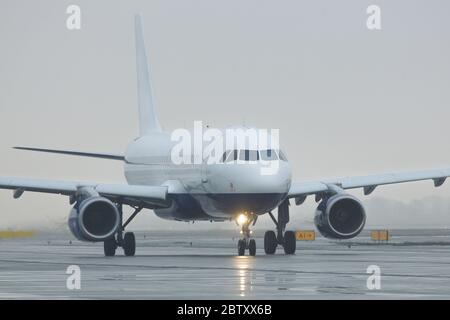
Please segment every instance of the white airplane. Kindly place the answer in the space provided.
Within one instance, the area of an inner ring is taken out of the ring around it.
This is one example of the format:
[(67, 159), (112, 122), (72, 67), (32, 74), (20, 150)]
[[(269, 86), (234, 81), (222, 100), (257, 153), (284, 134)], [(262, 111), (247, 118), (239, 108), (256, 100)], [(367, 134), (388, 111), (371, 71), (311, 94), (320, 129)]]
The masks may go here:
[[(296, 240), (294, 231), (285, 231), (289, 218), (289, 205), (292, 198), (298, 206), (310, 195), (315, 195), (316, 202), (320, 202), (315, 215), (315, 225), (323, 236), (334, 239), (348, 239), (357, 236), (363, 229), (366, 219), (365, 209), (359, 200), (344, 190), (362, 188), (365, 195), (372, 193), (377, 186), (423, 180), (433, 180), (436, 187), (441, 186), (450, 174), (450, 169), (405, 172), (341, 178), (307, 182), (293, 182), (289, 162), (280, 150), (272, 149), (244, 150), (228, 150), (224, 154), (222, 163), (209, 164), (204, 161), (200, 164), (188, 164), (176, 165), (171, 160), (171, 149), (174, 144), (169, 133), (162, 131), (153, 104), (141, 18), (137, 15), (135, 20), (140, 136), (131, 142), (125, 154), (109, 154), (20, 147), (16, 149), (116, 160), (124, 162), (124, 172), (128, 184), (110, 184), (29, 179), (10, 177), (0, 177), (0, 189), (11, 189), (16, 200), (26, 191), (67, 195), (73, 207), (69, 216), (69, 228), (76, 238), (83, 241), (104, 242), (104, 252), (106, 256), (114, 256), (117, 248), (122, 247), (126, 256), (134, 256), (136, 247), (134, 233), (124, 231), (128, 225), (142, 209), (151, 209), (161, 218), (182, 221), (206, 220), (211, 221), (236, 221), (241, 227), (242, 238), (238, 243), (238, 255), (245, 255), (246, 249), (253, 257), (256, 253), (256, 242), (251, 237), (250, 226), (255, 224), (259, 215), (269, 214), (275, 225), (275, 231), (266, 231), (264, 239), (265, 254), (274, 254), (278, 245), (283, 246), (285, 254), (294, 254), (296, 250)], [(279, 169), (274, 175), (261, 175), (260, 162), (263, 158), (267, 161), (278, 161)], [(124, 204), (134, 208), (134, 212), (125, 222), (122, 209)], [(271, 212), (277, 208), (277, 220)]]

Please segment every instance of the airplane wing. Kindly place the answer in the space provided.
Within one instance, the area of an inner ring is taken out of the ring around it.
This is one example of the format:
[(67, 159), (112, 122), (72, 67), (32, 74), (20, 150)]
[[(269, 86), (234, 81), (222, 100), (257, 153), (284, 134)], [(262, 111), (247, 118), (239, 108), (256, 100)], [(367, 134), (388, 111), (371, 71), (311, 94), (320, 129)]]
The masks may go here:
[(317, 195), (331, 191), (335, 187), (343, 189), (348, 189), (363, 188), (364, 194), (367, 195), (373, 192), (376, 187), (382, 185), (402, 183), (425, 180), (434, 180), (434, 187), (439, 187), (444, 183), (446, 178), (450, 176), (450, 168), (445, 169), (402, 172), (379, 174), (363, 176), (346, 177), (333, 179), (326, 179), (317, 181), (299, 182), (293, 182), (287, 197), (296, 199), (296, 204), (301, 204), (305, 200), (306, 196), (314, 194)]
[(14, 190), (14, 198), (19, 198), (25, 191), (45, 193), (58, 194), (69, 196), (76, 195), (80, 188), (86, 187), (90, 187), (104, 197), (114, 201), (120, 200), (122, 203), (137, 206), (142, 206), (149, 209), (167, 206), (169, 201), (167, 198), (168, 188), (163, 186), (139, 186), (123, 184), (102, 184), (87, 182), (77, 182), (33, 179), (10, 177), (0, 177), (0, 189), (7, 189)]

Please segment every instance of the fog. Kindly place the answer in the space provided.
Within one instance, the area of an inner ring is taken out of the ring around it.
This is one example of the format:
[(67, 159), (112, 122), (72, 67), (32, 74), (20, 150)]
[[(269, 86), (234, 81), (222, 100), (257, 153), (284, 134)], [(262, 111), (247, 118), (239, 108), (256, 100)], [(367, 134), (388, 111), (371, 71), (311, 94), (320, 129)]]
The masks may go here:
[[(366, 28), (366, 7), (374, 1), (289, 1), (247, 0), (212, 1), (208, 0), (112, 1), (0, 0), (0, 175), (83, 181), (125, 182), (121, 162), (30, 153), (10, 149), (17, 145), (121, 153), (138, 133), (133, 18), (136, 11), (143, 14), (156, 103), (160, 121), (166, 130), (192, 125), (196, 119), (217, 127), (244, 123), (262, 128), (280, 128), (281, 143), (292, 165), (295, 181), (394, 171), (450, 167), (449, 127), (450, 105), (450, 40), (449, 1), (375, 1), (381, 8), (382, 30), (370, 31)], [(360, 190), (352, 192), (365, 202), (368, 213), (367, 226), (386, 227), (442, 227), (450, 224), (450, 182), (436, 189), (430, 181), (377, 188), (372, 195), (365, 197)], [(11, 191), (0, 191), (0, 228), (64, 228), (70, 208), (67, 197), (27, 193), (19, 200), (13, 200)], [(133, 229), (210, 228), (233, 228), (231, 223), (197, 223), (193, 225), (162, 221), (149, 211), (139, 216), (132, 225)], [(300, 207), (291, 207), (293, 227), (311, 227), (315, 206), (312, 198)], [(80, 5), (82, 17), (81, 30), (68, 30), (66, 9), (69, 4)], [(257, 224), (261, 227), (269, 226), (270, 218), (264, 217)]]

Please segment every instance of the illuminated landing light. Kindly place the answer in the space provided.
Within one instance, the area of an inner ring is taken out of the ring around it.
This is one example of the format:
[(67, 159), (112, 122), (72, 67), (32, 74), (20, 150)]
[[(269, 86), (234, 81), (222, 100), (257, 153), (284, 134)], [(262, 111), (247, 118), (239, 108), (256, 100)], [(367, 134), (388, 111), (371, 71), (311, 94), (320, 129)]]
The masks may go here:
[(237, 219), (236, 222), (237, 220), (238, 225), (242, 226), (248, 222), (248, 218), (247, 215), (243, 214), (240, 214)]

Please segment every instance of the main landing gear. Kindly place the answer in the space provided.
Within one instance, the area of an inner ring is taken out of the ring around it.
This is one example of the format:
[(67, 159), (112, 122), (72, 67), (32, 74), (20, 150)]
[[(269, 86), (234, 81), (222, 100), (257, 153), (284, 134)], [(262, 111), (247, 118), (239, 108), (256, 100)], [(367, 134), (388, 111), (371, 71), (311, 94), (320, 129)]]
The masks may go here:
[(286, 226), (289, 221), (289, 203), (286, 199), (278, 208), (278, 222), (270, 211), (269, 214), (276, 226), (276, 233), (273, 231), (266, 231), (264, 238), (264, 249), (266, 254), (270, 255), (274, 254), (278, 245), (283, 246), (285, 254), (291, 255), (295, 254), (296, 248), (296, 237), (294, 231), (285, 231)]
[(241, 233), (244, 237), (238, 241), (238, 256), (245, 256), (245, 250), (248, 249), (249, 255), (254, 257), (256, 254), (256, 244), (255, 240), (250, 238), (252, 233), (249, 227), (255, 224), (257, 219), (257, 215), (251, 214), (242, 214), (237, 218), (237, 222), (241, 229)]
[(126, 227), (135, 217), (143, 208), (141, 207), (134, 207), (135, 210), (132, 215), (128, 218), (126, 222), (122, 224), (123, 216), (123, 211), (122, 204), (118, 204), (118, 208), (121, 219), (121, 225), (116, 235), (104, 241), (104, 252), (105, 256), (114, 256), (118, 247), (122, 247), (124, 251), (125, 256), (134, 256), (136, 249), (136, 242), (134, 233), (130, 232), (123, 233)]
[[(271, 230), (266, 232), (264, 238), (264, 250), (267, 255), (273, 255), (279, 245), (283, 246), (285, 254), (292, 255), (296, 253), (296, 239), (295, 232), (291, 231), (285, 231), (287, 223), (289, 222), (289, 203), (286, 199), (278, 208), (278, 221), (270, 211), (269, 214), (276, 226), (276, 232)], [(236, 221), (241, 228), (241, 233), (244, 237), (238, 241), (238, 256), (244, 256), (247, 248), (250, 256), (255, 256), (256, 252), (256, 244), (255, 240), (250, 238), (252, 233), (249, 228), (250, 226), (255, 224), (257, 219), (257, 215), (245, 213), (239, 216)]]

